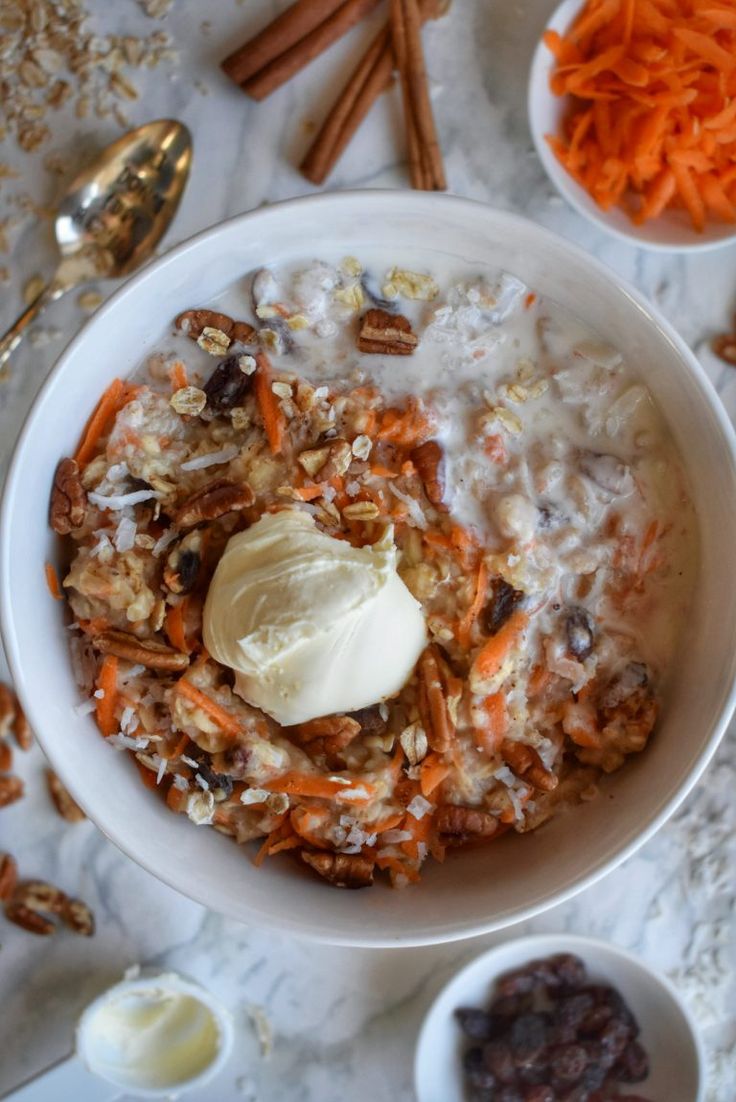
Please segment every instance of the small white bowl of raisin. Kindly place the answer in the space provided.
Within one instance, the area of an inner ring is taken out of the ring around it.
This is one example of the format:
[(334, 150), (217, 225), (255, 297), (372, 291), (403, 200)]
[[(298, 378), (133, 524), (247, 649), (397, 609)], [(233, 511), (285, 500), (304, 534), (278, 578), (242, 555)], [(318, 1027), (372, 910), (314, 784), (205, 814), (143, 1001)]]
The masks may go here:
[(702, 1102), (705, 1090), (703, 1053), (696, 1026), (673, 985), (629, 953), (605, 942), (569, 935), (528, 936), (498, 945), (469, 963), (441, 991), (424, 1019), (415, 1054), (415, 1085), (418, 1102)]

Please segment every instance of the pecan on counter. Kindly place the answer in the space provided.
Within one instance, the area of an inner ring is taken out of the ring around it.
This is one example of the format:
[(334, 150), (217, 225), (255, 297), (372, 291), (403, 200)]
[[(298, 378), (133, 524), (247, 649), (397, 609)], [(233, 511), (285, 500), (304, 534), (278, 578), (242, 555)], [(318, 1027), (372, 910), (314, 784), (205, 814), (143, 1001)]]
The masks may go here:
[(0, 857), (0, 901), (7, 901), (12, 897), (17, 881), (17, 863), (14, 857), (8, 853), (3, 853)]
[(81, 936), (92, 937), (95, 931), (95, 923), (93, 913), (87, 904), (78, 899), (66, 898), (60, 912), (60, 916), (65, 925), (73, 932)]
[(175, 318), (175, 326), (193, 340), (197, 341), (205, 328), (220, 331), (233, 342), (239, 342), (244, 344), (253, 343), (256, 338), (256, 330), (249, 323), (235, 320), (228, 316), (216, 311), (204, 308), (186, 310)]
[(498, 829), (498, 822), (495, 817), (478, 808), (448, 804), (439, 807), (434, 817), (434, 825), (443, 844), (453, 846), (459, 846), (472, 841), (492, 837)]
[(423, 485), (426, 496), (430, 503), (442, 511), (447, 511), (447, 507), (444, 503), (444, 498), (446, 486), (445, 471), (445, 459), (442, 447), (436, 440), (429, 440), (410, 451), (410, 458)]
[(133, 634), (118, 630), (112, 629), (100, 633), (92, 637), (92, 645), (103, 654), (111, 654), (147, 668), (175, 672), (185, 669), (189, 664), (189, 656), (155, 640), (140, 639)]
[(86, 815), (73, 798), (57, 776), (51, 769), (46, 769), (46, 778), (49, 795), (59, 815), (68, 822), (79, 822), (86, 819)]
[(253, 504), (255, 494), (248, 484), (236, 484), (224, 479), (219, 479), (208, 484), (191, 496), (179, 507), (174, 516), (174, 524), (180, 529), (191, 528), (199, 524), (214, 520), (232, 511), (238, 511)]
[(57, 928), (52, 920), (17, 901), (11, 901), (5, 905), (5, 917), (11, 922), (28, 932), (43, 936), (54, 934)]
[(22, 798), (24, 791), (24, 783), (20, 777), (13, 775), (0, 776), (0, 808), (8, 806), (13, 803)]
[(79, 476), (79, 469), (76, 461), (70, 458), (63, 458), (58, 464), (55, 472), (50, 502), (49, 521), (53, 531), (60, 535), (68, 535), (71, 531), (80, 527), (84, 523), (87, 501), (87, 497)]
[(357, 344), (358, 350), (365, 353), (376, 353), (386, 355), (408, 355), (413, 353), (418, 345), (418, 339), (408, 319), (404, 315), (393, 314), (381, 309), (372, 308), (361, 318)]
[(334, 886), (342, 888), (357, 889), (371, 886), (373, 882), (374, 862), (359, 854), (342, 854), (338, 853), (301, 851), (301, 859), (319, 875)]

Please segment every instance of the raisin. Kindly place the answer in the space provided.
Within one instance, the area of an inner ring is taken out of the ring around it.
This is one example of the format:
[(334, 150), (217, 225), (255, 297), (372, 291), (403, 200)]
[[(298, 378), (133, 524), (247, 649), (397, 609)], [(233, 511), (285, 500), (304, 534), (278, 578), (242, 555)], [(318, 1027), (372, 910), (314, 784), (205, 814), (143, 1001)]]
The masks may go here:
[(605, 1051), (617, 1058), (623, 1051), (632, 1038), (631, 1028), (622, 1018), (612, 1017), (598, 1035), (598, 1040)]
[(567, 617), (565, 627), (569, 652), (579, 661), (584, 661), (593, 651), (595, 637), (593, 620), (587, 611), (581, 607), (570, 609)]
[(525, 1010), (526, 1000), (523, 996), (511, 996), (507, 995), (496, 998), (491, 1004), (489, 1009), (492, 1014), (501, 1017), (512, 1017), (517, 1015)]
[(494, 1102), (524, 1102), (522, 1095), (516, 1087), (512, 1085), (506, 1085), (494, 1091), (493, 1098)]
[(516, 1076), (516, 1070), (515, 1063), (511, 1049), (507, 1043), (501, 1040), (494, 1040), (485, 1045), (483, 1052), (485, 1064), (501, 1084), (511, 1084), (515, 1082)]
[(562, 1029), (576, 1031), (594, 1005), (593, 997), (588, 992), (582, 992), (574, 995), (563, 996), (555, 1002), (552, 1013), (552, 1022), (554, 1026)]
[(587, 1065), (587, 1056), (584, 1048), (580, 1045), (570, 1044), (556, 1047), (550, 1054), (550, 1068), (556, 1079), (563, 1083), (576, 1083), (580, 1080)]
[(547, 1022), (544, 1015), (536, 1013), (525, 1013), (514, 1020), (509, 1032), (509, 1041), (514, 1058), (518, 1066), (531, 1063), (543, 1050), (547, 1040)]
[(498, 1032), (493, 1017), (483, 1010), (472, 1008), (458, 1008), (455, 1012), (455, 1016), (464, 1034), (472, 1040), (486, 1041), (491, 1039)]
[(584, 1071), (580, 1081), (580, 1086), (592, 1092), (597, 1091), (604, 1083), (606, 1079), (607, 1068), (595, 1063), (589, 1063)]
[(564, 988), (574, 990), (582, 987), (587, 978), (586, 968), (584, 962), (574, 954), (566, 953), (560, 953), (550, 958), (550, 962), (560, 983)]
[(649, 1062), (647, 1054), (641, 1045), (636, 1041), (632, 1041), (623, 1051), (612, 1072), (612, 1077), (620, 1082), (633, 1083), (640, 1082), (647, 1078), (649, 1071)]
[(613, 1011), (611, 1007), (605, 1003), (601, 1002), (597, 1002), (586, 1015), (580, 1024), (580, 1031), (585, 1035), (594, 1035), (599, 1033), (610, 1020), (613, 1016)]
[[(501, 977), (497, 984), (497, 993), (500, 998), (512, 998), (529, 994), (538, 986), (534, 968), (540, 962), (533, 962), (527, 967), (510, 972)], [(499, 1013), (494, 1003), (493, 1012)], [(519, 1013), (518, 1009), (510, 1013)]]
[(508, 620), (516, 607), (524, 597), (524, 593), (515, 589), (500, 576), (491, 581), (491, 597), (481, 614), (481, 626), (486, 635), (494, 636)]
[(200, 555), (195, 550), (183, 550), (178, 557), (177, 564), (178, 568), (179, 584), (183, 593), (187, 593), (193, 589), (197, 580), (201, 563)]
[(238, 356), (230, 356), (220, 363), (202, 389), (207, 396), (207, 408), (214, 413), (220, 413), (225, 412), (241, 404), (242, 400), (252, 385), (252, 376), (246, 375), (240, 368)]
[(555, 1091), (549, 1084), (539, 1084), (526, 1089), (523, 1096), (524, 1102), (555, 1102)]
[(470, 1086), (479, 1090), (492, 1090), (496, 1083), (495, 1077), (485, 1064), (482, 1048), (472, 1047), (465, 1052), (463, 1058), (463, 1066), (467, 1081)]

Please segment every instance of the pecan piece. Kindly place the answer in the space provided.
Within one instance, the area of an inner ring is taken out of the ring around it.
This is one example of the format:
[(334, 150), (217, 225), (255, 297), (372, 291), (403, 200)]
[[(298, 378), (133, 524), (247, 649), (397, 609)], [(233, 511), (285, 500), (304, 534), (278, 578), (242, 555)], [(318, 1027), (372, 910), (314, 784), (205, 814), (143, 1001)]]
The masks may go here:
[(0, 854), (0, 901), (7, 901), (12, 897), (17, 881), (17, 864), (14, 858), (9, 853)]
[(22, 798), (24, 791), (24, 784), (21, 778), (14, 775), (0, 776), (0, 807), (6, 807)]
[(330, 769), (341, 768), (343, 764), (341, 753), (361, 732), (360, 722), (346, 715), (333, 715), (317, 718), (297, 726), (295, 730), (298, 739), (304, 746), (305, 751), (313, 758), (324, 756)]
[(150, 669), (173, 671), (181, 671), (189, 665), (189, 656), (155, 640), (141, 639), (127, 632), (111, 629), (100, 633), (92, 637), (92, 645), (103, 654), (111, 654), (137, 664), (143, 665)]
[(411, 324), (405, 316), (391, 313), (379, 308), (371, 308), (361, 319), (357, 345), (360, 352), (388, 355), (408, 355), (414, 352), (418, 344), (418, 339), (412, 329)]
[(514, 589), (503, 577), (498, 576), (491, 582), (491, 597), (481, 614), (481, 626), (486, 635), (493, 636), (501, 629), (511, 616), (517, 606), (524, 597), (524, 592)]
[(204, 308), (186, 310), (175, 318), (175, 326), (196, 342), (205, 328), (209, 328), (221, 331), (232, 341), (237, 341), (241, 343), (252, 343), (257, 337), (256, 331), (249, 323), (234, 320), (230, 317), (222, 313)]
[(11, 901), (5, 905), (5, 915), (7, 919), (27, 931), (38, 935), (45, 936), (53, 934), (56, 929), (55, 924), (50, 919), (19, 902)]
[(15, 719), (17, 702), (14, 692), (4, 683), (0, 681), (0, 739), (7, 737), (11, 732)]
[(207, 400), (207, 408), (214, 413), (224, 413), (241, 404), (246, 394), (252, 386), (253, 376), (244, 372), (241, 366), (239, 356), (234, 355), (228, 357), (219, 364), (203, 387)]
[(506, 739), (501, 745), (500, 753), (504, 761), (516, 775), (536, 788), (546, 791), (553, 791), (557, 786), (559, 782), (558, 776), (546, 768), (537, 751), (532, 747), (520, 742)]
[(374, 862), (359, 854), (347, 854), (331, 853), (324, 851), (314, 852), (302, 850), (301, 859), (319, 875), (333, 885), (340, 888), (357, 889), (371, 886), (373, 882)]
[(235, 484), (225, 479), (220, 479), (209, 483), (189, 498), (179, 507), (174, 516), (174, 524), (181, 529), (190, 528), (202, 523), (214, 520), (228, 513), (249, 507), (254, 502), (254, 493), (248, 484)]
[(15, 701), (15, 716), (12, 728), (16, 743), (21, 750), (27, 751), (31, 748), (33, 741), (32, 731), (24, 712), (16, 696)]
[(86, 511), (87, 497), (79, 476), (78, 464), (72, 458), (64, 458), (58, 464), (55, 472), (50, 502), (49, 521), (52, 528), (58, 535), (66, 535), (83, 524)]
[(492, 837), (498, 829), (498, 820), (492, 815), (478, 808), (447, 804), (439, 807), (434, 815), (434, 825), (442, 843), (446, 845), (459, 846), (472, 841)]
[(425, 493), (430, 503), (443, 511), (447, 511), (447, 507), (443, 502), (446, 485), (445, 478), (445, 459), (442, 447), (436, 440), (429, 440), (410, 451), (410, 458), (414, 465), (424, 488)]
[(6, 773), (10, 771), (12, 767), (13, 755), (12, 749), (6, 741), (2, 740), (0, 743), (0, 773)]
[(202, 536), (200, 531), (196, 529), (183, 537), (174, 547), (168, 556), (163, 574), (163, 580), (166, 586), (175, 594), (182, 594), (189, 593), (196, 585), (199, 575), (202, 559)]
[(432, 643), (425, 650), (420, 658), (418, 666), (419, 678), (419, 710), (430, 747), (435, 752), (444, 753), (448, 750), (455, 732), (455, 727), (448, 709), (442, 675), (441, 658), (437, 647)]
[(61, 918), (65, 925), (78, 935), (88, 937), (93, 936), (95, 929), (95, 922), (93, 913), (87, 904), (78, 899), (66, 898), (60, 913)]
[(48, 914), (56, 914), (61, 913), (66, 897), (62, 891), (48, 882), (39, 880), (19, 881), (12, 895), (12, 902), (17, 903), (33, 911)]
[(85, 813), (74, 800), (55, 773), (50, 769), (46, 769), (47, 786), (51, 800), (60, 816), (68, 822), (78, 822), (86, 819)]
[(711, 346), (714, 353), (727, 364), (731, 366), (736, 366), (736, 332), (719, 336), (713, 339)]
[(380, 707), (376, 705), (366, 707), (349, 713), (349, 717), (357, 721), (363, 734), (380, 734), (385, 730), (386, 724), (381, 715)]

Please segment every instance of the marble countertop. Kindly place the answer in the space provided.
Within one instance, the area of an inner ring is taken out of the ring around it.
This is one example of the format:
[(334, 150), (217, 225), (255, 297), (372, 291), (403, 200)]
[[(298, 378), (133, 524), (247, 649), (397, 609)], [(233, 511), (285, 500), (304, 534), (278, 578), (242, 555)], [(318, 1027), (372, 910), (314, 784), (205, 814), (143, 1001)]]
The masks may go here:
[[(672, 821), (620, 869), (572, 901), (501, 935), (445, 946), (382, 952), (311, 946), (234, 924), (180, 897), (125, 858), (89, 823), (64, 825), (47, 800), (40, 749), (18, 757), (29, 795), (0, 814), (0, 848), (14, 852), (25, 874), (48, 878), (89, 901), (97, 914), (97, 934), (91, 941), (65, 936), (39, 940), (5, 923), (0, 932), (0, 1094), (68, 1052), (74, 1020), (87, 1001), (134, 962), (179, 969), (204, 981), (233, 1009), (240, 1027), (236, 1056), (214, 1085), (190, 1096), (197, 1102), (216, 1096), (224, 1102), (410, 1102), (413, 1044), (421, 1018), (436, 991), (462, 963), (495, 941), (524, 932), (570, 931), (603, 937), (631, 949), (671, 976), (688, 999), (702, 1027), (710, 1061), (710, 1102), (730, 1102), (736, 1095), (736, 888), (736, 744), (731, 731), (705, 778)], [(710, 358), (705, 345), (711, 334), (727, 327), (736, 297), (736, 248), (686, 258), (646, 253), (605, 237), (568, 209), (554, 193), (533, 153), (525, 115), (525, 82), (533, 46), (553, 5), (550, 0), (457, 0), (449, 18), (426, 32), (428, 59), (451, 190), (528, 216), (585, 247), (652, 297), (702, 358), (732, 416), (736, 414), (736, 372)], [(135, 77), (143, 94), (123, 107), (133, 125), (167, 114), (185, 120), (194, 134), (195, 158), (191, 182), (165, 247), (236, 212), (312, 190), (293, 168), (323, 110), (325, 89), (345, 75), (368, 28), (362, 28), (268, 101), (255, 105), (227, 83), (215, 63), (282, 4), (264, 0), (214, 0), (206, 6), (177, 0), (162, 23), (149, 18), (134, 0), (87, 0), (96, 33), (146, 34), (162, 29), (171, 35), (180, 57)], [(9, 252), (0, 256), (9, 278), (0, 285), (0, 322), (4, 328), (22, 307), (21, 289), (33, 274), (51, 271), (51, 226), (38, 210), (52, 203), (61, 181), (42, 167), (49, 149), (74, 167), (120, 131), (113, 119), (76, 119), (70, 111), (55, 116), (51, 142), (37, 153), (20, 154), (11, 138), (0, 144), (0, 159), (20, 173), (0, 187), (0, 225), (6, 218)], [(23, 417), (54, 360), (86, 317), (73, 294), (52, 307), (13, 361), (11, 378), (0, 389), (0, 461), (4, 468)], [(392, 93), (379, 103), (330, 182), (333, 187), (404, 187), (398, 101)], [(271, 1053), (265, 1053), (255, 1023), (267, 1021), (273, 1036)]]

